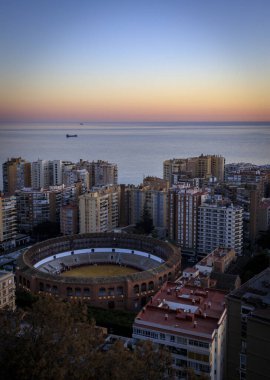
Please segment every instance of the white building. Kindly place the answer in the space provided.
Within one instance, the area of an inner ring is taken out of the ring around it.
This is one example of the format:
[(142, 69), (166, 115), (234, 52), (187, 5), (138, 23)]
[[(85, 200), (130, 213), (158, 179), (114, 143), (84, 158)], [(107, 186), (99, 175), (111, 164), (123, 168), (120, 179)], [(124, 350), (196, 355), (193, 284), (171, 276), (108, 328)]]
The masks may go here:
[(151, 340), (154, 344), (166, 346), (172, 354), (173, 360), (173, 372), (176, 379), (189, 379), (190, 371), (199, 376), (203, 375), (212, 380), (220, 380), (224, 378), (224, 374), (225, 364), (224, 359), (226, 347), (226, 328), (227, 312), (225, 306), (225, 292), (209, 288), (203, 290), (193, 286), (186, 287), (176, 283), (168, 283), (164, 284), (162, 288), (140, 312), (136, 317), (133, 326), (133, 333), (132, 337), (136, 340)]
[(230, 203), (218, 202), (214, 204), (205, 203), (198, 208), (198, 229), (197, 252), (200, 255), (206, 255), (218, 247), (233, 248), (237, 255), (241, 255), (243, 242), (243, 209)]
[(50, 184), (49, 162), (48, 160), (44, 160), (38, 159), (38, 161), (32, 162), (31, 165), (31, 184), (33, 189), (38, 190), (42, 188), (48, 188)]

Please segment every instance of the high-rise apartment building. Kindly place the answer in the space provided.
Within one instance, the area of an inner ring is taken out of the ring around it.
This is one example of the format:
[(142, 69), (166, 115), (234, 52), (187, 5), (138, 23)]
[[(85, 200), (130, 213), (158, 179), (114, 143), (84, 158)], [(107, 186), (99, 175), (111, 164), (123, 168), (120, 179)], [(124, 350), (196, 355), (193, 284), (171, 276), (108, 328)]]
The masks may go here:
[(187, 164), (186, 162), (187, 160), (183, 158), (184, 159), (178, 158), (180, 159), (175, 159), (165, 160), (163, 163), (163, 178), (168, 181), (170, 186), (174, 183), (172, 181), (173, 179), (173, 175), (177, 174), (186, 173), (187, 171)]
[(63, 170), (63, 184), (66, 186), (71, 186), (81, 182), (81, 188), (82, 194), (90, 189), (90, 177), (89, 173), (87, 169), (78, 169), (71, 167), (65, 166)]
[(63, 206), (62, 205), (60, 212), (60, 230), (63, 235), (70, 235), (77, 234), (78, 232), (78, 209), (77, 205), (71, 204)]
[(225, 298), (226, 292), (210, 288), (202, 289), (192, 285), (186, 286), (176, 283), (166, 282), (155, 296), (151, 297), (151, 301), (142, 309), (136, 317), (133, 326), (133, 333), (132, 337), (137, 340), (150, 340), (155, 344), (167, 347), (172, 354), (173, 362), (172, 374), (170, 378), (181, 379), (190, 379), (192, 375), (191, 372), (196, 376), (205, 376), (205, 378), (213, 380), (220, 380), (225, 378), (223, 376), (225, 364), (226, 332), (226, 325), (227, 313), (225, 305)]
[(62, 206), (72, 203), (76, 203), (79, 193), (79, 189), (75, 186), (66, 187), (62, 186), (52, 186), (45, 190), (35, 190), (31, 188), (26, 188), (16, 192), (17, 205), (18, 227), (19, 231), (28, 233), (32, 231), (34, 227), (41, 223), (48, 221), (58, 223), (60, 223), (60, 210)]
[(213, 204), (209, 203), (205, 203), (198, 208), (198, 228), (197, 253), (200, 255), (206, 255), (218, 247), (233, 248), (237, 255), (241, 255), (243, 242), (243, 209), (230, 203), (222, 202), (217, 202)]
[(182, 248), (182, 252), (186, 250), (195, 252), (197, 244), (197, 228), (198, 208), (204, 201), (207, 196), (207, 193), (198, 188), (191, 188), (183, 186), (176, 186), (169, 189), (168, 201), (169, 205), (168, 218), (168, 232), (169, 238)]
[(20, 157), (16, 158), (12, 158), (3, 163), (2, 167), (3, 169), (3, 191), (5, 195), (14, 195), (15, 191), (31, 185), (31, 164), (25, 160)]
[(31, 187), (36, 190), (43, 189), (47, 189), (50, 185), (50, 179), (49, 162), (48, 160), (44, 160), (38, 159), (38, 161), (32, 162), (31, 165)]
[(63, 162), (60, 160), (55, 160), (51, 161), (38, 159), (37, 161), (31, 163), (31, 184), (32, 188), (36, 190), (43, 189), (47, 189), (51, 186), (59, 186), (63, 184)]
[(225, 161), (224, 157), (215, 155), (201, 155), (196, 157), (166, 160), (163, 163), (163, 178), (169, 181), (170, 185), (172, 185), (174, 176), (181, 175), (187, 178), (199, 178), (208, 179), (211, 177), (215, 177), (217, 180), (222, 182), (224, 179), (224, 169)]
[(268, 268), (257, 275), (237, 289), (230, 293), (227, 299), (228, 310), (227, 359), (227, 367), (226, 380), (267, 380), (270, 376), (270, 362), (269, 358), (270, 346), (270, 268)]
[(80, 160), (76, 167), (79, 169), (85, 169), (89, 172), (90, 188), (96, 186), (117, 185), (118, 181), (118, 169), (116, 164), (101, 160), (91, 162), (87, 161)]
[(79, 197), (79, 217), (80, 233), (95, 232), (104, 232), (111, 231), (119, 225), (119, 186), (106, 186), (99, 188), (94, 188), (90, 191), (84, 194)]
[(50, 185), (53, 186), (59, 186), (63, 184), (62, 171), (63, 173), (63, 164), (61, 160), (52, 160), (54, 161), (50, 161), (49, 169), (50, 171)]
[(131, 224), (135, 224), (141, 220), (145, 206), (148, 211), (153, 221), (154, 228), (160, 228), (167, 229), (167, 198), (168, 194), (167, 190), (158, 190), (154, 189), (149, 186), (139, 186), (137, 187), (131, 187), (129, 190), (130, 221)]
[(255, 184), (248, 184), (237, 188), (236, 193), (236, 204), (243, 208), (243, 226), (244, 236), (245, 242), (254, 243), (258, 235), (258, 216), (259, 206), (262, 194), (259, 186)]
[(16, 200), (15, 196), (0, 196), (0, 247), (6, 249), (15, 246), (15, 238), (17, 234), (17, 223)]
[(20, 232), (28, 233), (32, 231), (35, 226), (46, 221), (50, 221), (50, 209), (49, 192), (40, 190), (34, 190), (30, 188), (26, 188), (16, 192), (17, 208), (18, 228)]

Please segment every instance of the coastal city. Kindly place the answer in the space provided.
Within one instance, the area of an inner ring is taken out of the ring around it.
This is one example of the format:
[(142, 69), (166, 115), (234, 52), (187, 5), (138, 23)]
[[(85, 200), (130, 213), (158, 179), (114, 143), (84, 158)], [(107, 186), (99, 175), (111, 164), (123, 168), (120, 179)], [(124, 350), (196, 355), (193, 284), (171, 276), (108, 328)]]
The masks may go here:
[(170, 0), (104, 1), (84, 0), (0, 0), (0, 368), (0, 380), (270, 380), (270, 0)]
[[(121, 335), (107, 329), (103, 339), (107, 350), (118, 339), (131, 349), (143, 341), (151, 341), (155, 346), (168, 349), (171, 360), (161, 378), (244, 379), (268, 379), (269, 375), (270, 287), (269, 250), (270, 208), (270, 165), (257, 165), (250, 163), (225, 163), (225, 156), (202, 154), (196, 157), (173, 158), (163, 161), (163, 177), (148, 176), (143, 178), (141, 185), (118, 184), (118, 164), (102, 160), (90, 161), (81, 159), (76, 163), (59, 160), (39, 160), (30, 162), (21, 157), (12, 157), (2, 164), (3, 188), (0, 199), (0, 276), (1, 288), (0, 309), (16, 311), (15, 291), (75, 303), (86, 303), (90, 307), (113, 311), (118, 310), (134, 312), (132, 330)], [(109, 267), (113, 268), (112, 274), (108, 273)]]

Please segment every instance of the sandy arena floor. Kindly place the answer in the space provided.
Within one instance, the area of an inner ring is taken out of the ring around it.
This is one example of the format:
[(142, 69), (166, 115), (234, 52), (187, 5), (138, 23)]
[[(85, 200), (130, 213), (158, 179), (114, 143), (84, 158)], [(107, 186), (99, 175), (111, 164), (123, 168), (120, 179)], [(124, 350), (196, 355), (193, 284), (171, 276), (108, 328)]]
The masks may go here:
[(72, 269), (69, 271), (64, 272), (60, 275), (62, 276), (69, 277), (103, 277), (125, 275), (138, 272), (140, 271), (133, 268), (120, 266), (118, 265), (90, 265), (88, 266), (84, 266)]

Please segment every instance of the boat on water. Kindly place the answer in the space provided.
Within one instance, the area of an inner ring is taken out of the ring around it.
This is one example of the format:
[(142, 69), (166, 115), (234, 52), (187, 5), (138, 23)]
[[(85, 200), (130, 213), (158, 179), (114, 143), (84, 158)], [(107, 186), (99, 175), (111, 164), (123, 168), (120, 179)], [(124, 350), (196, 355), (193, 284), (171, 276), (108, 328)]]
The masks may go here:
[(78, 137), (78, 135), (76, 134), (66, 134), (66, 136), (67, 138), (72, 137)]

